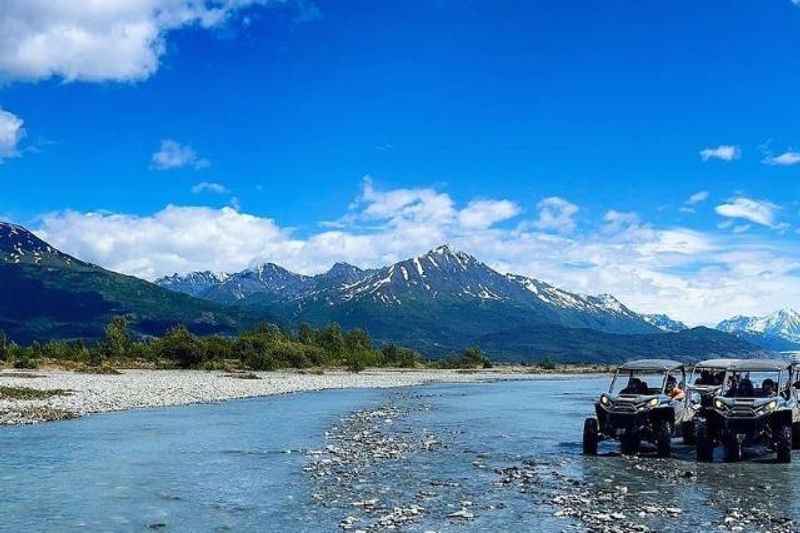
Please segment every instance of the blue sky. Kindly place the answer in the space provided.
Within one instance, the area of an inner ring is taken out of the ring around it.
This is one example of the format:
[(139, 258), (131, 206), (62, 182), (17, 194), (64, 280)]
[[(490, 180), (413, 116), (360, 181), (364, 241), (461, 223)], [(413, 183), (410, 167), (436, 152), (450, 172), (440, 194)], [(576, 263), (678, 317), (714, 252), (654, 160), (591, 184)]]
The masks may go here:
[[(356, 2), (225, 0), (198, 6), (184, 0), (110, 0), (101, 7), (57, 8), (47, 1), (12, 0), (0, 19), (0, 168), (2, 216), (30, 226), (66, 250), (112, 268), (151, 278), (176, 270), (243, 268), (254, 261), (273, 260), (307, 273), (322, 270), (338, 259), (371, 266), (424, 251), (440, 239), (451, 241), (499, 268), (530, 274), (580, 292), (612, 292), (639, 310), (668, 311), (689, 322), (703, 323), (737, 313), (762, 313), (793, 303), (800, 294), (800, 128), (800, 8), (790, 0), (637, 2), (378, 2), (366, 7)], [(709, 319), (697, 309), (714, 309)]]

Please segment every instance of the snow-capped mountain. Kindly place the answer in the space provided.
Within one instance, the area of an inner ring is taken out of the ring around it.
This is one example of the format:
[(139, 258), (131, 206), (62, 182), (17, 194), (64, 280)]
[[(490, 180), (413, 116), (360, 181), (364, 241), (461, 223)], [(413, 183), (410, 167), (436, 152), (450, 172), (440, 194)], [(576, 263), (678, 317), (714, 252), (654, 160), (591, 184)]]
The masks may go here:
[(0, 223), (0, 262), (15, 264), (28, 264), (48, 266), (63, 266), (81, 263), (75, 259), (57, 250), (22, 226), (8, 223)]
[(800, 313), (790, 308), (785, 308), (764, 316), (757, 317), (737, 316), (719, 323), (717, 329), (743, 337), (752, 342), (757, 342), (763, 346), (778, 349), (790, 349), (800, 346)]
[(186, 274), (175, 274), (158, 279), (155, 283), (165, 288), (197, 297), (205, 294), (208, 290), (225, 282), (230, 276), (230, 274), (224, 273), (217, 273), (209, 271), (193, 272)]
[(666, 332), (677, 332), (689, 329), (684, 323), (671, 318), (665, 314), (641, 314), (642, 318), (649, 323)]
[[(443, 245), (417, 257), (411, 258), (377, 270), (363, 270), (345, 263), (337, 263), (328, 272), (315, 276), (299, 275), (270, 263), (231, 276), (200, 293), (193, 293), (218, 302), (278, 307), (292, 319), (340, 320), (356, 313), (381, 313), (385, 316), (414, 314), (416, 308), (429, 312), (439, 307), (464, 314), (472, 313), (492, 307), (495, 317), (511, 316), (541, 323), (555, 323), (566, 327), (589, 328), (610, 333), (657, 333), (661, 329), (652, 325), (611, 295), (585, 296), (562, 290), (539, 280), (512, 274), (501, 274), (470, 255)], [(188, 292), (189, 288), (175, 283), (159, 280), (162, 286)]]
[(336, 263), (327, 272), (314, 276), (307, 276), (291, 272), (284, 268), (273, 263), (265, 263), (234, 274), (217, 274), (209, 272), (195, 272), (187, 274), (175, 274), (159, 279), (155, 283), (165, 288), (222, 303), (237, 303), (251, 298), (266, 299), (277, 302), (293, 301), (325, 290), (356, 282), (372, 273), (346, 263)]
[(101, 337), (107, 324), (114, 316), (123, 315), (128, 316), (133, 331), (145, 335), (159, 335), (178, 322), (198, 333), (234, 333), (245, 323), (235, 311), (227, 307), (173, 292), (134, 277), (112, 272), (63, 253), (21, 226), (0, 222), (0, 330), (18, 343), (27, 343), (55, 338), (76, 338), (91, 339)]

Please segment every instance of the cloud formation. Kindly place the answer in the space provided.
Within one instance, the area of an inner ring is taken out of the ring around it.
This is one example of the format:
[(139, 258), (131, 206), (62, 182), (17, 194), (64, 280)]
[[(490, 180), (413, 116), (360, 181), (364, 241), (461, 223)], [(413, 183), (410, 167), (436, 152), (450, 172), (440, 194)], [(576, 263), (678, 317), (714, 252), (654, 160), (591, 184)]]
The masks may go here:
[(738, 197), (726, 203), (718, 205), (715, 209), (716, 213), (724, 217), (746, 220), (760, 225), (775, 228), (779, 226), (776, 222), (777, 213), (780, 209), (780, 207), (768, 201), (756, 200), (744, 197)]
[(204, 181), (197, 184), (192, 187), (192, 192), (195, 194), (200, 194), (206, 192), (217, 194), (226, 194), (230, 192), (224, 185), (218, 183), (212, 182), (208, 182)]
[(537, 204), (538, 214), (538, 218), (534, 223), (534, 227), (543, 231), (554, 231), (558, 233), (570, 233), (574, 231), (576, 227), (576, 223), (574, 219), (579, 210), (578, 206), (566, 200), (559, 197), (549, 197), (542, 200)]
[(710, 194), (708, 191), (700, 191), (693, 194), (686, 200), (685, 204), (688, 205), (693, 206), (703, 202), (709, 198)]
[(765, 164), (773, 166), (791, 166), (800, 164), (800, 152), (790, 150), (776, 156), (770, 155), (766, 157), (761, 161)]
[(471, 229), (484, 229), (502, 221), (504, 221), (514, 217), (520, 213), (520, 208), (514, 203), (508, 200), (477, 200), (469, 203), (466, 208), (460, 211), (458, 215), (458, 221), (464, 228)]
[(20, 142), (25, 136), (24, 121), (20, 118), (13, 114), (0, 108), (0, 163), (5, 159), (15, 157), (19, 155), (18, 147)]
[(201, 169), (210, 166), (210, 162), (206, 159), (199, 157), (197, 153), (188, 145), (183, 145), (172, 139), (163, 139), (161, 143), (159, 150), (154, 153), (151, 158), (151, 167), (157, 170), (170, 170), (189, 166), (195, 169)]
[(721, 145), (717, 147), (709, 147), (700, 151), (700, 156), (703, 161), (708, 161), (712, 159), (716, 159), (724, 161), (732, 161), (741, 157), (741, 151), (738, 146), (728, 145)]
[(137, 81), (146, 79), (155, 73), (166, 50), (168, 32), (191, 26), (207, 29), (219, 27), (243, 9), (254, 6), (292, 5), (298, 12), (296, 21), (313, 20), (321, 15), (315, 4), (308, 0), (174, 0), (107, 0), (85, 1), (41, 0), (3, 0), (0, 9), (0, 79), (33, 81), (56, 77), (69, 81), (99, 82), (104, 81)]
[[(730, 232), (703, 232), (681, 227), (655, 227), (633, 212), (610, 210), (591, 227), (567, 234), (542, 230), (532, 224), (506, 228), (486, 224), (497, 216), (471, 218), (476, 213), (495, 213), (504, 200), (474, 200), (461, 207), (447, 193), (431, 188), (380, 189), (368, 178), (338, 227), (300, 235), (273, 220), (229, 208), (169, 206), (149, 216), (110, 213), (65, 211), (44, 216), (37, 233), (68, 253), (111, 269), (151, 279), (167, 274), (198, 270), (237, 271), (259, 262), (272, 261), (306, 275), (323, 271), (339, 260), (366, 267), (376, 267), (416, 255), (445, 242), (472, 254), (499, 271), (529, 275), (573, 291), (593, 294), (609, 292), (641, 312), (665, 312), (691, 324), (712, 323), (736, 313), (759, 314), (800, 299), (800, 248), (785, 240), (775, 243), (744, 233), (753, 218), (776, 225), (776, 218), (740, 198), (725, 203), (722, 211), (730, 214)], [(748, 222), (738, 225), (732, 222), (740, 219)]]

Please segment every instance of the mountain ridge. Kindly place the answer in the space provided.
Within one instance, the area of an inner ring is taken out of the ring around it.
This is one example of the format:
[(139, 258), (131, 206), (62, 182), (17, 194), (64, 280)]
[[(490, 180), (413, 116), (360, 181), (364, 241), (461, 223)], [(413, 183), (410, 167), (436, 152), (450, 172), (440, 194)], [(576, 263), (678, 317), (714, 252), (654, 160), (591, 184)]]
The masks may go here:
[(758, 345), (772, 349), (785, 350), (800, 350), (800, 312), (787, 307), (765, 315), (755, 317), (739, 315), (722, 321), (717, 325), (716, 329), (744, 338)]

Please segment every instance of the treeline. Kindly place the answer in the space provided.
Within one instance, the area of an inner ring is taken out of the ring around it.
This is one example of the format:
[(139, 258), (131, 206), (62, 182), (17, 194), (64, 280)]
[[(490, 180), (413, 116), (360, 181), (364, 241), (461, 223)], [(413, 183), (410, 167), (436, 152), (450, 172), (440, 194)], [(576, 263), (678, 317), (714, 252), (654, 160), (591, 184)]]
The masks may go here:
[[(233, 367), (255, 370), (274, 370), (284, 368), (345, 367), (352, 371), (359, 371), (369, 367), (390, 367), (413, 368), (427, 364), (422, 355), (410, 349), (390, 344), (377, 348), (367, 333), (359, 329), (344, 331), (336, 323), (319, 329), (302, 324), (296, 331), (289, 331), (270, 324), (264, 324), (235, 337), (219, 336), (195, 336), (182, 326), (175, 327), (162, 336), (154, 338), (139, 338), (131, 334), (126, 317), (116, 317), (106, 326), (104, 338), (94, 342), (53, 340), (45, 343), (35, 342), (28, 346), (17, 345), (0, 332), (0, 361), (17, 368), (36, 368), (44, 360), (79, 363), (94, 368), (124, 364), (133, 361), (144, 362), (156, 368), (179, 368), (217, 370)], [(475, 348), (470, 348), (461, 357), (453, 357), (437, 362), (434, 366), (449, 368), (486, 367), (490, 362)]]

